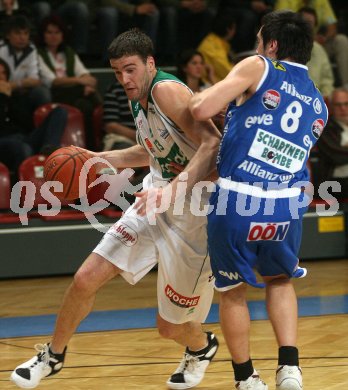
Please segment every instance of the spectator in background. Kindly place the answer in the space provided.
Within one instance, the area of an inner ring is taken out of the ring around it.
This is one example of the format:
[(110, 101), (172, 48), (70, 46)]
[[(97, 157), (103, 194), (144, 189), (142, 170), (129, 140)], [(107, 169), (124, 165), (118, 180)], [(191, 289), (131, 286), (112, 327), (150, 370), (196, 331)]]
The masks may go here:
[(107, 151), (117, 149), (124, 149), (136, 144), (136, 134), (134, 120), (129, 108), (127, 95), (119, 82), (117, 80), (109, 86), (104, 96), (103, 103), (103, 120), (105, 133), (106, 133), (103, 139), (103, 151)]
[(343, 88), (338, 88), (333, 91), (330, 103), (331, 113), (329, 120), (317, 144), (318, 148), (319, 156), (318, 170), (317, 174), (319, 175), (318, 184), (328, 180), (338, 181), (341, 186), (341, 191), (333, 195), (338, 198), (348, 198), (348, 90)]
[(72, 48), (65, 44), (65, 26), (62, 20), (57, 16), (52, 16), (45, 19), (40, 28), (39, 37), (40, 43), (38, 51), (39, 53), (39, 62), (42, 79), (45, 84), (51, 88), (52, 100), (55, 102), (65, 103), (77, 107), (84, 114), (87, 145), (90, 149), (94, 149), (93, 123), (92, 118), (94, 108), (102, 102), (97, 91), (97, 81), (84, 66), (76, 52)]
[[(325, 50), (318, 42), (314, 41), (310, 60), (307, 64), (310, 77), (313, 80), (323, 96), (328, 100), (332, 93), (334, 88), (334, 77), (330, 61), (327, 54)], [(298, 12), (310, 23), (315, 32), (317, 25), (317, 17), (316, 12), (313, 8), (307, 7), (302, 7)]]
[(221, 0), (219, 4), (220, 9), (224, 9), (228, 8), (233, 12), (237, 24), (236, 27), (236, 33), (232, 41), (232, 45), (235, 53), (245, 54), (245, 52), (253, 51), (253, 55), (255, 52), (255, 48), (256, 44), (255, 40), (256, 34), (259, 29), (261, 19), (266, 13), (272, 10), (273, 6), (274, 0)]
[[(194, 92), (199, 92), (208, 87), (216, 83), (216, 79), (215, 77), (214, 70), (210, 65), (206, 65), (202, 54), (198, 51), (194, 49), (187, 49), (179, 54), (178, 67), (177, 65), (178, 72), (177, 76)], [(206, 73), (208, 82), (202, 79)]]
[(33, 154), (42, 153), (49, 153), (60, 146), (60, 141), (66, 125), (67, 118), (67, 114), (65, 109), (59, 107), (52, 110), (43, 123), (36, 129), (29, 132), (22, 128), (15, 111), (13, 107), (15, 103), (11, 100), (12, 86), (9, 81), (10, 73), (10, 69), (8, 65), (4, 60), (0, 59), (0, 161), (4, 163), (11, 171), (16, 172), (21, 162), (26, 158)]
[(22, 15), (14, 15), (8, 21), (5, 29), (6, 39), (0, 43), (0, 57), (9, 65), (10, 71), (11, 97), (15, 104), (16, 115), (22, 122), (22, 127), (28, 130), (32, 129), (33, 124), (32, 119), (34, 110), (41, 105), (50, 102), (50, 94), (48, 88), (42, 85), (39, 76), (39, 67), (36, 47), (30, 41), (30, 24), (28, 19)]
[(202, 54), (207, 65), (212, 66), (217, 81), (219, 81), (226, 77), (233, 67), (231, 46), (230, 42), (236, 32), (236, 23), (234, 15), (232, 11), (228, 9), (221, 9), (217, 15), (214, 18), (210, 32), (200, 43), (197, 50)]
[(337, 78), (336, 85), (348, 87), (348, 37), (343, 34), (337, 34), (337, 19), (329, 1), (330, 0), (276, 0), (275, 9), (288, 9), (297, 12), (302, 6), (308, 6), (315, 9), (316, 13), (317, 13), (318, 23), (316, 40), (325, 47), (331, 61), (337, 64)]
[(75, 0), (48, 0), (44, 1), (28, 0), (20, 0), (20, 4), (32, 10), (33, 15), (35, 15), (36, 24), (39, 26), (43, 19), (53, 14), (59, 15), (64, 21), (68, 27), (70, 33), (69, 36), (69, 43), (79, 55), (87, 53), (88, 47), (88, 38), (90, 23), (90, 17), (87, 4), (92, 0), (77, 1)]

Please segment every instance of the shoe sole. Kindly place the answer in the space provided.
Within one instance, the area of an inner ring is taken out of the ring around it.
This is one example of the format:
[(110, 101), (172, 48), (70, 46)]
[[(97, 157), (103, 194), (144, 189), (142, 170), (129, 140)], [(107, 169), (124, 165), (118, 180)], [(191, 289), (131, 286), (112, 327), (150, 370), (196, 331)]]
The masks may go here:
[(299, 383), (298, 381), (294, 380), (287, 380), (285, 379), (280, 385), (276, 385), (276, 390), (302, 390), (303, 388)]

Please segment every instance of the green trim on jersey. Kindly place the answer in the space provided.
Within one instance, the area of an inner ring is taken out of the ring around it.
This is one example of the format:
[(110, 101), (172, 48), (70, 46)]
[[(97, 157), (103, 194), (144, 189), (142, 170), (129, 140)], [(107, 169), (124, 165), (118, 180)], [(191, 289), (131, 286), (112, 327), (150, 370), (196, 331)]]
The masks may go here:
[(189, 90), (187, 86), (174, 75), (158, 70), (152, 82), (149, 90), (147, 112), (138, 101), (131, 101), (131, 109), (137, 129), (136, 136), (137, 142), (146, 149), (153, 160), (151, 166), (157, 173), (157, 175), (164, 179), (171, 179), (177, 175), (169, 170), (169, 163), (174, 162), (186, 166), (194, 153), (195, 149), (186, 138), (183, 132), (167, 117), (162, 113), (153, 98), (152, 93), (154, 87), (157, 83), (170, 81), (179, 83)]

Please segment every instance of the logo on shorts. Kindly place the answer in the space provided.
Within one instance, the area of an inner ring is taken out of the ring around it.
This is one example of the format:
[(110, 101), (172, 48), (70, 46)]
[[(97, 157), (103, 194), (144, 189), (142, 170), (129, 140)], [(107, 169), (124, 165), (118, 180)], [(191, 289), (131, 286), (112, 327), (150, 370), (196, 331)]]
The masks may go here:
[(283, 241), (288, 231), (290, 222), (271, 223), (271, 222), (267, 223), (263, 223), (251, 222), (250, 225), (247, 241)]
[(168, 284), (165, 288), (165, 293), (166, 295), (173, 304), (182, 308), (190, 308), (198, 305), (200, 297), (201, 296), (191, 297), (186, 297), (178, 293)]
[(275, 90), (266, 90), (262, 96), (262, 103), (266, 109), (272, 110), (277, 109), (280, 103), (281, 97), (279, 92)]
[(229, 272), (221, 270), (218, 271), (220, 275), (227, 278), (232, 281), (237, 281), (243, 278), (237, 273), (239, 272)]
[(318, 119), (314, 121), (312, 125), (312, 133), (315, 138), (318, 139), (321, 135), (324, 128), (324, 121), (322, 119)]
[(111, 234), (125, 245), (129, 247), (135, 245), (138, 239), (138, 236), (136, 232), (131, 228), (125, 224), (123, 223), (119, 223), (114, 225), (110, 231), (110, 235)]

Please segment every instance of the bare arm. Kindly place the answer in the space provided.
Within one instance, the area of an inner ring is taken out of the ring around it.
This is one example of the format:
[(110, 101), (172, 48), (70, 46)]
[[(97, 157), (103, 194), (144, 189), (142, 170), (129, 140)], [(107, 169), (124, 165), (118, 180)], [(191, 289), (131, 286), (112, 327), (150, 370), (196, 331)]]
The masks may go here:
[[(166, 83), (161, 83), (155, 87), (153, 94), (156, 101), (164, 114), (170, 118), (185, 134), (193, 143), (197, 145), (197, 151), (184, 170), (188, 175), (187, 187), (189, 191), (198, 182), (206, 179), (216, 168), (216, 157), (220, 141), (220, 133), (214, 125), (211, 120), (205, 121), (196, 121), (192, 116), (188, 108), (188, 104), (192, 95), (183, 85), (171, 82)], [(176, 195), (178, 177), (171, 182), (172, 190), (172, 194)]]
[[(106, 160), (115, 168), (131, 168), (147, 166), (149, 165), (149, 155), (143, 147), (139, 145), (136, 145), (129, 148), (124, 149), (120, 150), (114, 150), (102, 152), (96, 152), (88, 151), (91, 157), (97, 157), (102, 158)], [(102, 167), (101, 165), (97, 170)]]
[(246, 59), (237, 64), (225, 78), (211, 87), (194, 95), (190, 101), (189, 108), (194, 118), (198, 120), (206, 120), (217, 114), (232, 101), (243, 96), (245, 100), (252, 95), (256, 90), (258, 84), (261, 79), (265, 69), (265, 65), (264, 60), (257, 56), (253, 56)]

